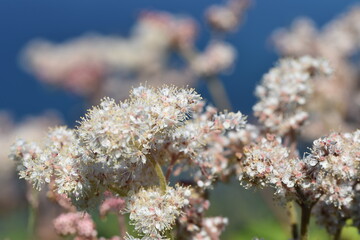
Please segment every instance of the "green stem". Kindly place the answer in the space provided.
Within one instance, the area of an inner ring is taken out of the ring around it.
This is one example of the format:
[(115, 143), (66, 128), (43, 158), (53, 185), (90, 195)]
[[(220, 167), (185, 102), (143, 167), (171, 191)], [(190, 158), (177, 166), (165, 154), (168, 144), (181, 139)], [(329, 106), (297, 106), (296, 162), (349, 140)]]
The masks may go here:
[(301, 214), (301, 223), (300, 240), (308, 240), (308, 232), (310, 220), (311, 215), (311, 211), (312, 207), (310, 207), (304, 204), (304, 205), (301, 206), (302, 213)]
[(167, 188), (167, 182), (162, 170), (161, 166), (160, 165), (154, 158), (150, 157), (149, 158), (154, 167), (156, 173), (159, 180), (160, 188), (163, 193), (165, 193)]
[(27, 196), (29, 205), (28, 220), (27, 230), (28, 238), (30, 240), (36, 239), (35, 236), (36, 225), (38, 213), (38, 192), (31, 187), (33, 186), (28, 186), (28, 191)]
[(295, 207), (294, 202), (290, 201), (292, 202), (288, 202), (286, 206), (288, 215), (289, 217), (291, 229), (292, 238), (294, 239), (298, 239), (298, 235), (297, 218), (297, 213)]

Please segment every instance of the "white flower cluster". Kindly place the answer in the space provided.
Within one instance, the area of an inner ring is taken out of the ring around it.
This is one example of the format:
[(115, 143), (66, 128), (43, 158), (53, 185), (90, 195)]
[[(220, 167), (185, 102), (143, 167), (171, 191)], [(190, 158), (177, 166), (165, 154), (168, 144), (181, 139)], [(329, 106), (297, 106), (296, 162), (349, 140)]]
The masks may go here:
[[(218, 114), (215, 108), (208, 106), (204, 112), (204, 103), (199, 95), (192, 89), (182, 89), (166, 86), (157, 89), (141, 86), (132, 90), (129, 100), (118, 103), (109, 98), (104, 98), (99, 106), (91, 108), (75, 130), (59, 127), (51, 129), (42, 144), (28, 143), (20, 140), (13, 145), (10, 157), (18, 163), (20, 176), (30, 182), (39, 190), (43, 184), (48, 184), (54, 196), (58, 195), (70, 200), (80, 210), (96, 207), (110, 190), (113, 195), (127, 197), (126, 212), (130, 214), (130, 219), (136, 230), (146, 239), (165, 239), (175, 222), (182, 213), (183, 207), (188, 204), (191, 192), (189, 188), (167, 186), (172, 167), (177, 164), (185, 167), (195, 165), (200, 169), (195, 175), (195, 181), (202, 187), (210, 186), (212, 179), (229, 177), (235, 171), (236, 159), (227, 159), (231, 155), (229, 133), (236, 134), (245, 127), (246, 117), (240, 113), (226, 112)], [(220, 235), (225, 222), (209, 220), (200, 226), (197, 233), (215, 234)], [(168, 172), (165, 178), (161, 167), (168, 167)], [(111, 202), (111, 206), (117, 206), (118, 202)], [(74, 211), (72, 205), (68, 210)], [(202, 231), (201, 226), (207, 227)], [(127, 239), (134, 239), (130, 235)], [(209, 229), (216, 232), (210, 233)]]
[(172, 154), (191, 161), (190, 164), (194, 164), (199, 166), (201, 170), (195, 174), (195, 179), (200, 187), (209, 187), (214, 179), (218, 177), (223, 178), (227, 177), (234, 172), (233, 166), (230, 159), (228, 159), (226, 150), (229, 146), (228, 134), (240, 131), (245, 125), (246, 121), (246, 117), (239, 112), (235, 113), (229, 113), (227, 112), (218, 114), (215, 108), (208, 106), (203, 113), (201, 108), (196, 112), (194, 112), (192, 117), (180, 130), (174, 134), (168, 149)]
[(313, 198), (315, 199), (321, 196), (320, 200), (339, 208), (349, 206), (349, 204), (352, 200), (354, 195), (353, 186), (353, 182), (357, 177), (359, 173), (360, 159), (360, 152), (359, 131), (344, 134), (332, 133), (325, 137), (314, 141), (310, 154), (303, 159), (304, 166), (303, 173), (303, 178), (301, 182), (299, 182), (304, 190), (312, 192)]
[(357, 64), (354, 64), (353, 56), (357, 56), (360, 50), (360, 30), (359, 26), (360, 16), (360, 7), (356, 4), (327, 23), (321, 28), (317, 28), (314, 21), (307, 18), (303, 18), (296, 19), (290, 27), (275, 30), (273, 36), (274, 44), (280, 55), (290, 57), (299, 57), (305, 55), (327, 59), (335, 70), (334, 74), (329, 78), (320, 79), (314, 83), (314, 100), (307, 107), (310, 116), (310, 120), (303, 130), (301, 134), (310, 140), (326, 134), (330, 131), (336, 129), (340, 126), (343, 131), (352, 131), (358, 127), (354, 122), (359, 123), (359, 89), (358, 82), (359, 76)]
[(245, 148), (244, 152), (245, 156), (244, 160), (240, 162), (240, 170), (239, 179), (241, 183), (246, 187), (258, 186), (262, 187), (269, 186), (273, 186), (276, 190), (276, 194), (284, 194), (284, 189), (290, 189), (294, 187), (296, 183), (294, 177), (295, 176), (301, 175), (301, 167), (297, 165), (297, 161), (290, 159), (290, 151), (282, 145), (280, 139), (275, 138), (273, 135), (267, 135), (267, 137), (259, 139), (258, 143)]
[(319, 201), (340, 208), (344, 206), (348, 206), (354, 197), (353, 184), (359, 173), (359, 156), (360, 152), (359, 135), (359, 131), (345, 134), (333, 133), (324, 138), (319, 139), (315, 141), (310, 153), (302, 159), (292, 159), (287, 148), (283, 147), (280, 142), (271, 136), (266, 139), (261, 139), (259, 143), (251, 146), (245, 153), (246, 159), (242, 163), (242, 171), (239, 179), (246, 186), (271, 186), (276, 189), (276, 193), (294, 200), (300, 203), (314, 204)]
[(202, 76), (212, 76), (230, 68), (233, 64), (235, 60), (236, 56), (236, 52), (234, 48), (230, 45), (224, 42), (212, 42), (206, 49), (203, 53), (196, 56), (191, 62), (191, 66), (195, 73)]
[(158, 188), (141, 189), (135, 194), (130, 197), (128, 201), (126, 210), (125, 211), (130, 213), (130, 221), (134, 226), (136, 231), (144, 235), (150, 239), (162, 239), (167, 230), (171, 230), (171, 229), (175, 222), (182, 212), (182, 208), (188, 204), (191, 193), (190, 189), (185, 187), (176, 186), (175, 188), (167, 187), (165, 193)]
[(87, 147), (94, 153), (104, 157), (103, 161), (115, 163), (121, 161), (125, 161), (129, 163), (145, 163), (149, 160), (147, 158), (157, 141), (161, 141), (169, 135), (169, 132), (182, 125), (189, 115), (192, 109), (201, 99), (199, 95), (192, 90), (178, 89), (174, 87), (165, 87), (158, 89), (154, 89), (141, 86), (133, 90), (130, 96), (130, 100), (124, 102), (119, 105), (113, 100), (109, 99), (104, 99), (99, 107), (92, 108), (82, 122), (78, 129), (80, 141), (87, 143)]
[(61, 120), (58, 116), (57, 112), (53, 111), (48, 111), (40, 115), (36, 116), (31, 116), (27, 117), (19, 122), (14, 121), (14, 120), (9, 112), (0, 111), (0, 144), (3, 148), (8, 150), (0, 151), (0, 163), (2, 167), (0, 169), (0, 176), (1, 182), (5, 184), (9, 184), (9, 182), (7, 181), (14, 172), (15, 165), (14, 162), (10, 161), (8, 157), (10, 148), (13, 143), (19, 138), (19, 136), (23, 139), (34, 141), (39, 141), (45, 136), (47, 131), (49, 127), (54, 126), (60, 124)]
[[(227, 164), (216, 170), (216, 159), (221, 159), (225, 164), (224, 157), (220, 158), (227, 133), (233, 131), (237, 131), (245, 124), (245, 118), (240, 112), (217, 114), (215, 110), (210, 107), (208, 112), (201, 114), (203, 104), (199, 95), (191, 89), (179, 89), (167, 86), (157, 89), (141, 86), (132, 91), (129, 100), (117, 104), (113, 99), (104, 98), (100, 105), (89, 111), (76, 130), (61, 127), (51, 130), (44, 142), (43, 147), (39, 147), (34, 144), (17, 143), (13, 148), (12, 158), (18, 162), (20, 167), (20, 176), (33, 183), (38, 189), (45, 183), (53, 183), (57, 193), (66, 195), (73, 200), (74, 204), (81, 209), (95, 206), (102, 198), (104, 191), (109, 190), (117, 194), (125, 195), (131, 190), (136, 190), (143, 187), (156, 185), (159, 181), (153, 165), (155, 160), (162, 166), (183, 160), (196, 164), (203, 168), (211, 169), (211, 174), (219, 173)], [(195, 111), (192, 120), (187, 118)]]
[(18, 139), (11, 147), (11, 153), (8, 157), (13, 160), (18, 164), (18, 168), (20, 176), (20, 178), (23, 178), (29, 181), (34, 183), (34, 186), (38, 189), (40, 189), (42, 184), (45, 182), (43, 178), (44, 164), (44, 159), (39, 159), (42, 152), (41, 148), (37, 144), (33, 143), (28, 143), (22, 139)]
[(259, 99), (259, 102), (253, 107), (254, 113), (261, 123), (272, 132), (282, 135), (288, 132), (292, 129), (297, 130), (304, 122), (307, 119), (308, 115), (304, 110), (304, 106), (308, 101), (309, 96), (312, 92), (312, 85), (311, 80), (318, 75), (326, 75), (331, 74), (332, 71), (329, 65), (325, 60), (317, 59), (307, 56), (305, 56), (298, 59), (284, 59), (280, 61), (276, 67), (272, 69), (263, 77), (261, 85), (257, 86), (256, 91), (256, 95)]

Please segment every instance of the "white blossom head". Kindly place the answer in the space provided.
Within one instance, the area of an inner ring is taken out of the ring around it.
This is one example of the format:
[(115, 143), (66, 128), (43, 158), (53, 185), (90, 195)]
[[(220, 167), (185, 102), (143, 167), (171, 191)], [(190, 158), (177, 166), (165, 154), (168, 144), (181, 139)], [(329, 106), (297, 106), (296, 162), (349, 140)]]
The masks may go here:
[(201, 98), (193, 89), (181, 89), (166, 86), (157, 89), (141, 86), (132, 90), (129, 100), (117, 104), (114, 100), (107, 98), (103, 99), (100, 105), (90, 110), (79, 126), (78, 131), (80, 141), (86, 143), (86, 148), (95, 154), (106, 155), (108, 161), (115, 163), (124, 161), (130, 163), (140, 163), (144, 164), (148, 161), (147, 157), (150, 153), (154, 144), (167, 136), (169, 132), (182, 125), (184, 121), (188, 118), (192, 111), (193, 106), (196, 105)]
[(321, 59), (317, 59), (307, 56), (296, 59), (282, 59), (275, 68), (271, 69), (268, 73), (264, 75), (261, 85), (257, 86), (255, 95), (259, 98), (259, 102), (253, 106), (254, 114), (259, 120), (269, 131), (282, 135), (292, 130), (298, 130), (304, 123), (308, 116), (304, 106), (307, 104), (309, 96), (312, 92), (312, 79), (319, 75), (330, 75), (332, 71), (327, 61)]
[(168, 186), (165, 192), (164, 192), (158, 188), (141, 189), (129, 198), (128, 201), (126, 211), (130, 213), (130, 219), (131, 223), (139, 233), (147, 237), (158, 238), (162, 238), (167, 230), (171, 230), (176, 220), (182, 213), (182, 208), (188, 204), (191, 192), (189, 188), (177, 186), (174, 188)]

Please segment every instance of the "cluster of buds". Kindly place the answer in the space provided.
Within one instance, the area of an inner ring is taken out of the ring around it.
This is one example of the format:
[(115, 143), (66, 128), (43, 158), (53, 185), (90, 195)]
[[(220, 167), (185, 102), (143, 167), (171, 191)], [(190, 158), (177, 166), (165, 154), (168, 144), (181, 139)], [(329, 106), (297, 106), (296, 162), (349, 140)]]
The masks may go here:
[(54, 226), (56, 233), (62, 236), (76, 235), (76, 240), (93, 240), (97, 236), (97, 232), (95, 229), (95, 224), (89, 214), (85, 213), (75, 212), (77, 213), (72, 213), (62, 214), (54, 220)]

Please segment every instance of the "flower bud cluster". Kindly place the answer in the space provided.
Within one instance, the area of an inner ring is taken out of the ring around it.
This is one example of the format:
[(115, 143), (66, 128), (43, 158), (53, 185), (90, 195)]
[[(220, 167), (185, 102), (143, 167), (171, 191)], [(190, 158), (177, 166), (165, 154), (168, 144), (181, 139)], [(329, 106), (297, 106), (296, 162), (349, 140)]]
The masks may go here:
[(319, 75), (329, 75), (332, 71), (329, 65), (325, 60), (317, 59), (307, 56), (297, 59), (284, 59), (280, 61), (276, 67), (272, 69), (263, 77), (261, 85), (257, 86), (255, 95), (259, 98), (259, 102), (253, 107), (254, 113), (261, 123), (272, 132), (282, 135), (288, 132), (292, 129), (297, 130), (304, 122), (309, 115), (304, 110), (304, 106), (308, 101), (309, 96), (312, 92), (312, 79)]
[(53, 221), (55, 230), (59, 235), (63, 236), (67, 236), (71, 235), (77, 237), (74, 239), (81, 240), (96, 240), (97, 232), (95, 229), (95, 224), (91, 218), (90, 214), (84, 213), (77, 212), (71, 213), (62, 214)]
[(109, 197), (108, 197), (104, 200), (99, 208), (100, 215), (103, 219), (108, 213), (113, 212), (118, 213), (124, 211), (122, 210), (126, 207), (126, 203), (124, 199), (122, 198), (111, 196)]

